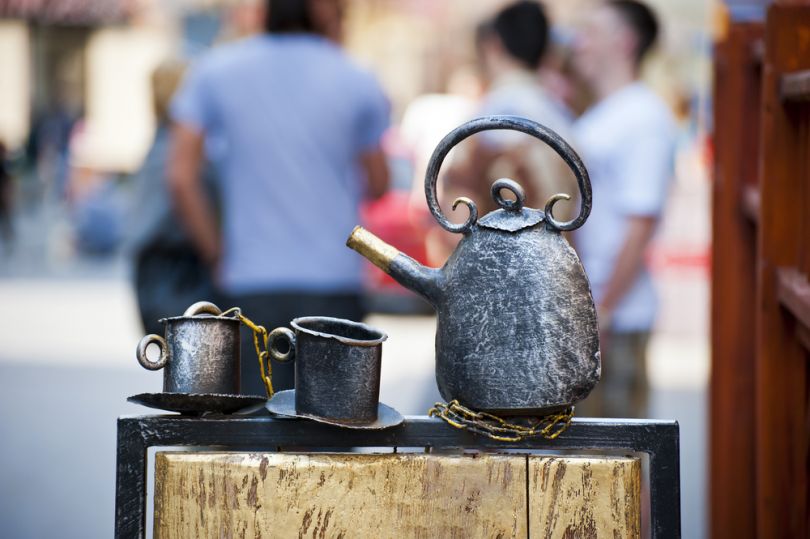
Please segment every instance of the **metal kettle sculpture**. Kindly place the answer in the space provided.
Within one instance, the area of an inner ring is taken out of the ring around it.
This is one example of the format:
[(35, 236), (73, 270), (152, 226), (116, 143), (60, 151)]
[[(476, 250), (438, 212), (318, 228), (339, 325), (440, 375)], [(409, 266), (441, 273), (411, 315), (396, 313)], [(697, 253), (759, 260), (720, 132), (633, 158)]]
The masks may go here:
[[(406, 287), (425, 297), (439, 314), (436, 338), (436, 377), (441, 396), (477, 410), (509, 414), (536, 414), (554, 411), (585, 398), (601, 377), (597, 318), (588, 280), (576, 254), (561, 233), (581, 227), (590, 213), (592, 196), (589, 177), (583, 163), (571, 147), (553, 131), (533, 121), (508, 115), (475, 119), (453, 130), (439, 143), (430, 160), (425, 179), (426, 199), (431, 212), (443, 229), (464, 235), (442, 269), (427, 268), (358, 226), (346, 243)], [(581, 197), (579, 215), (567, 222), (558, 222), (551, 212), (556, 201), (571, 197), (560, 193), (549, 198), (544, 211), (524, 207), (525, 194), (518, 183), (503, 178), (492, 183), (492, 195), (501, 208), (478, 219), (476, 203), (466, 198), (456, 199), (453, 209), (461, 202), (470, 210), (466, 222), (459, 224), (450, 223), (439, 206), (436, 187), (439, 168), (452, 147), (476, 132), (496, 129), (511, 129), (532, 135), (552, 147), (575, 173)], [(515, 200), (502, 198), (502, 190), (512, 191)]]

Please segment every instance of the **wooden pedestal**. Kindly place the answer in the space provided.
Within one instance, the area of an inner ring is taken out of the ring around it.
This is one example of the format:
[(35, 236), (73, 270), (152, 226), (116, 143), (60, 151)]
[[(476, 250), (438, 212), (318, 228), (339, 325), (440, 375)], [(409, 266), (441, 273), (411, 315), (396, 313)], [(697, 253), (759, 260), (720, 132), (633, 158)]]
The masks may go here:
[(215, 537), (412, 538), (623, 537), (640, 537), (640, 466), (638, 458), (590, 458), (488, 453), (475, 455), (387, 454), (334, 454), (162, 452), (156, 456), (155, 538)]

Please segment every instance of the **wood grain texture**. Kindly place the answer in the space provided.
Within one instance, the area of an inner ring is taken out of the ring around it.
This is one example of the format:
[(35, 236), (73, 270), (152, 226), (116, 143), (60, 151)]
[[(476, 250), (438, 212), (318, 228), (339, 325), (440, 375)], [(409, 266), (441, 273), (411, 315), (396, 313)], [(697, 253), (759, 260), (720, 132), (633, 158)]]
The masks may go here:
[(631, 538), (640, 537), (640, 468), (638, 458), (563, 458), (539, 456), (485, 454), (481, 455), (366, 454), (194, 453), (157, 453), (155, 500), (155, 537), (160, 539), (194, 537), (243, 538), (275, 537), (338, 538), (459, 538), (592, 537)]
[(495, 538), (526, 537), (526, 457), (521, 455), (499, 455), (461, 456), (336, 454), (160, 453), (156, 459), (155, 537), (160, 539), (196, 537), (239, 538), (277, 537), (338, 538), (366, 537), (371, 538)]
[(556, 538), (640, 538), (640, 461), (636, 458), (581, 458), (529, 457), (529, 529), (532, 537)]
[(764, 25), (759, 22), (732, 22), (727, 33), (715, 47), (714, 95), (714, 144), (715, 152), (713, 185), (711, 321), (710, 436), (710, 537), (752, 539), (756, 536), (755, 515), (755, 397), (755, 329), (757, 262), (757, 233), (761, 204), (759, 177), (762, 69)]
[(755, 381), (756, 537), (809, 537), (808, 518), (808, 419), (808, 355), (796, 331), (801, 326), (780, 300), (779, 273), (781, 268), (795, 268), (801, 274), (810, 274), (810, 173), (807, 148), (810, 144), (810, 110), (806, 103), (784, 103), (779, 92), (781, 78), (784, 74), (810, 69), (810, 5), (776, 4), (769, 6), (766, 24), (766, 50), (763, 69), (761, 193), (762, 201), (759, 238)]

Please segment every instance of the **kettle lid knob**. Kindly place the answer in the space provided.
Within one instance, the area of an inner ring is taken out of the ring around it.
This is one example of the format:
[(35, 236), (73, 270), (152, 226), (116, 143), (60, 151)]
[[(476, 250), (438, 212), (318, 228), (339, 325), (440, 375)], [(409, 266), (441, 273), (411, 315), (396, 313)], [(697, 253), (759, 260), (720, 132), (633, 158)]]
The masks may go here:
[[(494, 200), (500, 207), (507, 211), (519, 212), (524, 206), (526, 197), (522, 186), (513, 180), (505, 178), (494, 181), (491, 187), (491, 193)], [(514, 200), (505, 198), (501, 195), (503, 190), (508, 190), (515, 196)]]

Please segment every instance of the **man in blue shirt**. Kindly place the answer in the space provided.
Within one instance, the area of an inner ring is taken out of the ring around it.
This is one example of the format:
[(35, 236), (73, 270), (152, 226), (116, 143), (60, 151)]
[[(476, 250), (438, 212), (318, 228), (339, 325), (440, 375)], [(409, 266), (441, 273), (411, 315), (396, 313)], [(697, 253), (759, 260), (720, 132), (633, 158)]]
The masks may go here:
[[(175, 123), (169, 181), (177, 212), (204, 260), (214, 268), (227, 305), (239, 305), (246, 314), (269, 329), (286, 324), (296, 316), (321, 314), (358, 320), (364, 315), (360, 299), (362, 259), (343, 245), (358, 220), (359, 205), (364, 196), (379, 197), (387, 190), (389, 178), (380, 142), (389, 121), (389, 104), (374, 77), (355, 66), (332, 40), (339, 31), (340, 4), (337, 0), (268, 0), (265, 34), (214, 49), (194, 66), (172, 104), (172, 116)], [(218, 165), (222, 179), (222, 222), (219, 226), (205, 200), (199, 174), (204, 144), (209, 136), (224, 146)], [(242, 392), (254, 394), (263, 391), (250, 335), (243, 336)], [(292, 365), (274, 365), (274, 385), (277, 390), (293, 387)]]

